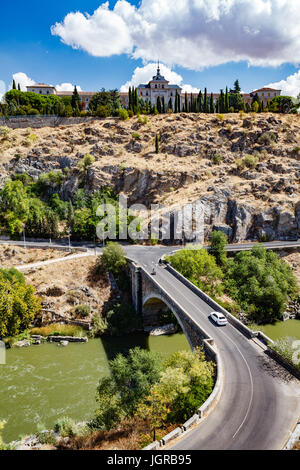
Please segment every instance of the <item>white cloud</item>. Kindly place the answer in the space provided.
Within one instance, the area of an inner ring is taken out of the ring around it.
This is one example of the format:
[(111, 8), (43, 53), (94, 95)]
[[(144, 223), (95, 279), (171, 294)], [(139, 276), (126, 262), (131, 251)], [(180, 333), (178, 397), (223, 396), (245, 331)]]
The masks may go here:
[[(63, 83), (61, 84), (59, 86), (59, 84), (55, 87), (57, 91), (74, 91), (75, 85), (74, 85), (70, 83)], [(76, 84), (77, 90), (78, 91), (82, 91), (81, 87), (77, 85)]]
[(159, 58), (168, 65), (177, 65), (196, 70), (209, 66), (214, 66), (232, 61), (247, 61), (250, 65), (267, 66), (277, 66), (285, 62), (300, 63), (300, 15), (299, 0), (142, 0), (137, 8), (125, 0), (119, 0), (113, 9), (109, 10), (109, 2), (105, 2), (91, 15), (79, 12), (69, 13), (61, 23), (56, 23), (51, 29), (53, 35), (59, 36), (64, 43), (76, 49), (83, 49), (93, 56), (106, 57), (118, 54), (127, 53), (136, 59), (142, 59), (146, 62)]
[(297, 97), (300, 93), (300, 69), (299, 71), (289, 76), (286, 80), (282, 80), (278, 82), (268, 84), (266, 86), (277, 89), (281, 89), (282, 91), (282, 95), (286, 96), (290, 96)]
[[(13, 78), (15, 81), (17, 88), (19, 83), (22, 91), (27, 91), (27, 86), (33, 85), (37, 82), (30, 78), (23, 72), (19, 72), (14, 74), (13, 73)], [(11, 82), (11, 86), (10, 89), (12, 87), (12, 83)]]
[[(147, 84), (157, 72), (157, 63), (150, 63), (142, 67), (137, 67), (134, 71), (133, 75), (130, 81), (126, 82), (120, 89), (121, 92), (127, 92), (130, 86), (134, 86), (136, 87), (141, 84)], [(182, 76), (172, 70), (164, 64), (160, 64), (160, 73), (172, 84), (180, 85), (183, 89), (183, 91), (192, 92), (197, 92), (200, 90), (191, 86), (193, 85), (183, 85), (183, 80)]]
[(60, 36), (62, 40), (65, 44), (70, 45), (75, 49), (82, 48), (86, 50), (92, 55), (105, 57), (117, 54), (131, 52), (133, 45), (131, 35), (126, 23), (120, 15), (113, 11), (109, 10), (109, 2), (105, 2), (94, 12), (92, 16), (78, 12), (74, 13), (69, 13), (65, 18), (63, 23), (57, 23), (51, 28), (52, 34)]
[(6, 86), (4, 81), (0, 80), (0, 102), (1, 102), (4, 95), (6, 91)]

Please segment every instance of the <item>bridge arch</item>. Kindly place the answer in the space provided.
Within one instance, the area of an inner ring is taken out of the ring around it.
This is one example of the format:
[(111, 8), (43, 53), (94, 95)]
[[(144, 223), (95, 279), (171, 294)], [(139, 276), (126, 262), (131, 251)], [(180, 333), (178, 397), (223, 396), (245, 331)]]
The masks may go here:
[(193, 349), (193, 345), (189, 335), (186, 329), (185, 325), (177, 311), (173, 307), (163, 296), (156, 292), (152, 292), (146, 296), (143, 300), (142, 305), (142, 310), (143, 316), (148, 315), (152, 313), (156, 313), (160, 310), (162, 310), (167, 307), (175, 316), (185, 335), (190, 345), (191, 349)]

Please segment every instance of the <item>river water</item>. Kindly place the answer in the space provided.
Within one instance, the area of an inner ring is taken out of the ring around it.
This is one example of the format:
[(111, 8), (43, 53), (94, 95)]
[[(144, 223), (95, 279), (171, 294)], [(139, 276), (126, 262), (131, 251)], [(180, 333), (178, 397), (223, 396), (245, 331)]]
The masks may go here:
[(7, 351), (6, 365), (0, 365), (0, 420), (5, 419), (7, 423), (4, 430), (3, 437), (6, 442), (18, 439), (19, 435), (27, 435), (35, 432), (39, 423), (50, 430), (60, 417), (68, 416), (78, 421), (83, 421), (92, 417), (96, 406), (95, 397), (96, 388), (100, 378), (109, 374), (108, 361), (116, 356), (119, 352), (123, 353), (134, 347), (139, 346), (146, 349), (159, 352), (165, 357), (179, 350), (189, 350), (189, 345), (183, 333), (177, 335), (154, 337), (149, 337), (143, 334), (136, 334), (119, 338), (106, 338), (90, 340), (87, 344), (70, 344), (65, 348), (50, 343), (19, 349), (15, 348)]

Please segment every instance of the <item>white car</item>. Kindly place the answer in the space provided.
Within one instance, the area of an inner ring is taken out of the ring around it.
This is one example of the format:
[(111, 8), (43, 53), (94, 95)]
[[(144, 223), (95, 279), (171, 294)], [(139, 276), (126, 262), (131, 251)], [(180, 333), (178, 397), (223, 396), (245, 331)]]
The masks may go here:
[(219, 312), (212, 312), (210, 315), (210, 317), (214, 322), (215, 323), (219, 326), (226, 326), (228, 322), (227, 318), (221, 313)]

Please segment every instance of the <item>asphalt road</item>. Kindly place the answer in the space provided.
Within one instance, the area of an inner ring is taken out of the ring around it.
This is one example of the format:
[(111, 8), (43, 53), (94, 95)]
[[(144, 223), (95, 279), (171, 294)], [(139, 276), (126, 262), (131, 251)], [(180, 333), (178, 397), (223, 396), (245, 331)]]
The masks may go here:
[[(231, 325), (221, 328), (214, 325), (208, 318), (212, 309), (187, 287), (178, 280), (162, 266), (157, 266), (156, 280), (179, 305), (183, 306), (190, 316), (200, 324), (214, 339), (224, 363), (224, 387), (220, 401), (208, 417), (196, 428), (175, 444), (171, 449), (178, 450), (262, 450), (281, 449), (286, 442), (300, 414), (300, 392), (299, 381), (292, 377), (265, 354), (263, 348), (259, 347), (253, 340), (249, 340)], [(150, 273), (152, 269), (158, 262), (162, 255), (173, 251), (174, 247), (152, 247), (125, 246), (127, 257), (136, 261)], [(282, 247), (288, 244), (280, 242)]]
[[(300, 414), (300, 389), (299, 382), (267, 356), (262, 348), (253, 341), (248, 339), (232, 326), (216, 327), (208, 318), (212, 310), (209, 306), (165, 269), (161, 266), (157, 266), (157, 273), (155, 279), (190, 315), (195, 320), (213, 337), (222, 357), (224, 365), (224, 388), (220, 402), (206, 420), (171, 448), (175, 450), (266, 450), (281, 449), (288, 438)], [(161, 256), (172, 249), (131, 247), (126, 250), (130, 258), (136, 260), (149, 272)]]

